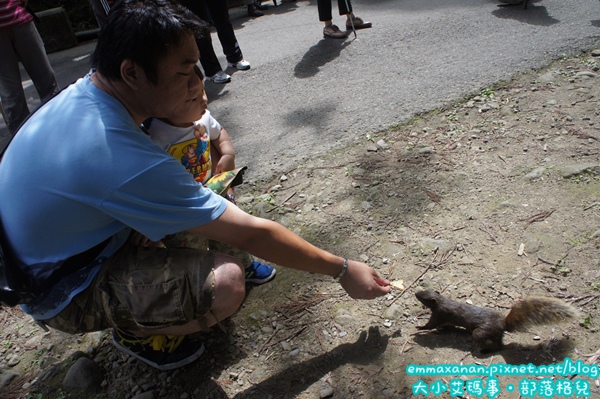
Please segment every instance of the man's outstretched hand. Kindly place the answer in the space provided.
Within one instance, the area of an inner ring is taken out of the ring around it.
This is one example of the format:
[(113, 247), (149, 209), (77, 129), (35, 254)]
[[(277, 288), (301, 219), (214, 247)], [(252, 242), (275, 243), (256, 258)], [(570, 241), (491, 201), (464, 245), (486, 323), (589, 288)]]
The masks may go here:
[(373, 299), (386, 294), (390, 292), (390, 282), (379, 275), (376, 270), (363, 263), (349, 260), (346, 274), (340, 279), (340, 283), (351, 298), (356, 299)]

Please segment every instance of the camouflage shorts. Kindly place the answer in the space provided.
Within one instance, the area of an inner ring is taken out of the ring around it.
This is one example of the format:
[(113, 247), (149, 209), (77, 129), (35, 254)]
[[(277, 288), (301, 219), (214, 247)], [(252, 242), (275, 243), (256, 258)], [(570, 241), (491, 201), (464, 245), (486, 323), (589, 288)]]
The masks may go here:
[(45, 321), (46, 324), (59, 330), (71, 333), (82, 333), (101, 330), (117, 326), (124, 331), (149, 330), (183, 324), (198, 319), (210, 310), (214, 297), (214, 256), (211, 252), (190, 248), (159, 248), (139, 247), (127, 244), (105, 263), (90, 287), (78, 294), (66, 308), (53, 318)]
[(200, 236), (194, 235), (185, 232), (181, 232), (173, 235), (169, 238), (162, 241), (167, 247), (187, 247), (203, 249), (218, 252), (234, 257), (245, 267), (251, 264), (254, 259), (249, 253), (235, 248), (230, 245), (226, 244)]

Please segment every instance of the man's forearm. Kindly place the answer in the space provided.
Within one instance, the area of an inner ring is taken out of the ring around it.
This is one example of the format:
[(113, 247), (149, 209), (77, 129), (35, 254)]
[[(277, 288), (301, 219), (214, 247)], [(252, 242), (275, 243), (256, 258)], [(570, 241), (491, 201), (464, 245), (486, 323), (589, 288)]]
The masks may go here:
[(252, 254), (268, 261), (288, 267), (300, 270), (327, 275), (334, 277), (338, 276), (344, 263), (344, 258), (332, 254), (313, 245), (281, 225), (266, 219), (261, 219), (261, 222), (271, 226), (266, 226), (266, 230), (261, 234), (254, 235), (251, 239), (248, 246), (243, 249)]
[(231, 204), (220, 218), (206, 225), (190, 230), (191, 233), (202, 235), (231, 245), (268, 261), (287, 267), (310, 272), (328, 275), (334, 277), (338, 276), (344, 263), (344, 259), (328, 252), (313, 245), (281, 225), (272, 221), (255, 217), (245, 213)]

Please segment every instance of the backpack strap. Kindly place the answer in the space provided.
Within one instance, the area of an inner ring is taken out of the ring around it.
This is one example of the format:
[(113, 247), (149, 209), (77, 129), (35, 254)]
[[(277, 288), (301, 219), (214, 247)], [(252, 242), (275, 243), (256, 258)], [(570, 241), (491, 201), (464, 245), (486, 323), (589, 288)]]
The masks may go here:
[(26, 303), (32, 300), (35, 296), (26, 287), (30, 285), (28, 280), (30, 280), (22, 270), (16, 264), (15, 259), (9, 247), (6, 243), (4, 232), (0, 225), (0, 304), (12, 307), (20, 303)]
[(18, 265), (15, 257), (5, 239), (5, 235), (3, 230), (0, 225), (0, 304), (11, 307), (21, 304), (26, 304), (32, 301), (35, 297), (34, 292), (43, 292), (55, 285), (63, 278), (91, 264), (100, 254), (110, 240), (110, 238), (85, 251), (70, 257), (40, 285), (35, 283), (30, 276), (25, 273)]

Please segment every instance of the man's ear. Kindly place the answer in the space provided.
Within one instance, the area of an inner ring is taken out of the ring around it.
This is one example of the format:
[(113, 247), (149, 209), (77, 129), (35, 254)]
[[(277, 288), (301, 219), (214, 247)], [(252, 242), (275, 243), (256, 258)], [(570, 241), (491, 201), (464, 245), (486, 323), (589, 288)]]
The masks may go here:
[(133, 89), (139, 89), (141, 81), (141, 79), (145, 79), (145, 75), (141, 68), (133, 60), (129, 59), (122, 60), (120, 67), (120, 72), (122, 80), (129, 86)]

